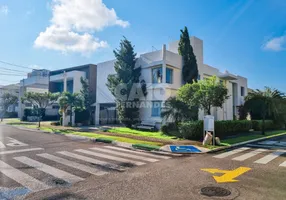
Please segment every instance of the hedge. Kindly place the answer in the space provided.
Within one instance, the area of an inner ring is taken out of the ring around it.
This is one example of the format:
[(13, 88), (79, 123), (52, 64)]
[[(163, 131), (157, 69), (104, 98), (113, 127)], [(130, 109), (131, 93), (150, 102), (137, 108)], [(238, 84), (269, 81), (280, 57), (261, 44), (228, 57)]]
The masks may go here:
[[(247, 120), (228, 120), (226, 121), (215, 121), (215, 134), (217, 137), (224, 138), (228, 136), (234, 135), (238, 133), (243, 133), (247, 132), (251, 129), (254, 129), (256, 131), (261, 131), (262, 124), (262, 120), (255, 120), (251, 121)], [(161, 127), (161, 131), (165, 134), (187, 139), (196, 140), (202, 140), (203, 138), (203, 121), (192, 121), (188, 122), (184, 122), (179, 124), (177, 128), (174, 124), (170, 124), (164, 125)], [(266, 120), (265, 122), (265, 126), (266, 130), (270, 130), (279, 129), (280, 127), (271, 120)]]

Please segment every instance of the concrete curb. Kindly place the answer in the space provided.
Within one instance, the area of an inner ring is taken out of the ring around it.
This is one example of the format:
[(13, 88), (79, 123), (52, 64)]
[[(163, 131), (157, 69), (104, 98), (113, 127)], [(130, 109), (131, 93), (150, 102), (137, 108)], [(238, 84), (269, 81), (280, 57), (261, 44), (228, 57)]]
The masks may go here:
[(223, 150), (239, 146), (251, 143), (265, 140), (273, 138), (277, 138), (276, 137), (278, 138), (282, 136), (286, 135), (286, 132), (278, 134), (277, 135), (267, 136), (260, 138), (246, 141), (234, 144), (230, 146), (225, 146), (221, 147), (205, 152), (206, 153), (212, 153)]

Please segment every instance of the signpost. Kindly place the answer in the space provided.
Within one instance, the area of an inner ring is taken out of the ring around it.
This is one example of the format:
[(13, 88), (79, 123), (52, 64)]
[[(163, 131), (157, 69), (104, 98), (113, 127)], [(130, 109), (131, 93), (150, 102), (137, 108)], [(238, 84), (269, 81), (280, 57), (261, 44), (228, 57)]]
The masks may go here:
[(215, 146), (215, 135), (214, 120), (214, 116), (210, 115), (206, 115), (205, 117), (204, 115), (204, 131), (203, 135), (205, 139), (205, 137), (207, 132), (212, 132), (213, 140), (213, 146)]

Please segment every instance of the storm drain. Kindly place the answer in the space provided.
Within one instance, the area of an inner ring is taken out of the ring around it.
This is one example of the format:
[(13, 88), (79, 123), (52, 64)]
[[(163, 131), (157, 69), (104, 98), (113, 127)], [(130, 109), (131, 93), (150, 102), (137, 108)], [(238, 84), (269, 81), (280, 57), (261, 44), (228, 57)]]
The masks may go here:
[(231, 191), (227, 189), (224, 188), (211, 186), (212, 187), (205, 187), (201, 188), (201, 194), (209, 197), (225, 197), (231, 195)]

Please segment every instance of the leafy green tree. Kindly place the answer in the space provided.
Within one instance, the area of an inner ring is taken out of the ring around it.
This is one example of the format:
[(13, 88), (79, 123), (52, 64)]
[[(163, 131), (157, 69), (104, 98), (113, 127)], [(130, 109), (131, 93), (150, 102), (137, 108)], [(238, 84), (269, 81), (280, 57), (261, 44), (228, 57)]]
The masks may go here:
[(141, 71), (141, 67), (135, 67), (136, 59), (136, 53), (134, 53), (134, 48), (129, 40), (128, 41), (125, 37), (121, 40), (119, 49), (114, 50), (114, 54), (116, 58), (116, 61), (114, 66), (116, 73), (108, 76), (108, 81), (107, 86), (116, 99), (117, 108), (120, 121), (128, 127), (130, 127), (134, 124), (138, 123), (139, 119), (139, 106), (134, 106), (139, 104), (141, 96), (146, 96), (146, 85), (144, 80), (140, 81)]
[(227, 96), (228, 91), (226, 87), (218, 81), (218, 79), (214, 76), (206, 79), (204, 79), (192, 84), (186, 84), (179, 89), (178, 92), (178, 99), (184, 102), (190, 106), (197, 106), (202, 109), (209, 115), (211, 114), (211, 108), (214, 107), (220, 107), (222, 108), (224, 102), (228, 99), (228, 94)]
[(196, 57), (193, 51), (193, 47), (191, 46), (190, 39), (187, 27), (184, 27), (184, 30), (180, 30), (181, 32), (178, 50), (179, 54), (183, 57), (183, 67), (182, 71), (183, 81), (186, 83), (190, 83), (197, 82), (198, 76), (198, 69)]
[(92, 92), (91, 94), (89, 85), (88, 80), (83, 78), (84, 77), (81, 77), (81, 81), (80, 79), (82, 86), (82, 90), (81, 88), (80, 92), (83, 98), (85, 110), (89, 113), (89, 119), (88, 117), (90, 124), (91, 122), (92, 117), (92, 113), (93, 107), (91, 105), (94, 103), (92, 99)]
[(268, 87), (265, 87), (264, 91), (258, 90), (251, 92), (246, 96), (245, 101), (245, 106), (248, 110), (248, 111), (252, 112), (252, 111), (257, 113), (258, 111), (262, 117), (262, 133), (264, 136), (265, 132), (265, 120), (267, 115), (272, 116), (274, 116), (274, 118), (277, 118), (279, 114), (279, 109), (278, 109), (282, 104), (284, 99), (284, 95), (278, 90), (276, 89), (272, 89)]
[(8, 107), (14, 105), (18, 102), (18, 98), (15, 94), (9, 93), (7, 92), (2, 95), (0, 103), (0, 107), (2, 107), (2, 113), (0, 113), (1, 115), (1, 121), (3, 121), (3, 118), (7, 112)]
[(60, 108), (60, 112), (63, 113), (67, 114), (67, 110), (70, 109), (70, 125), (72, 125), (72, 112), (75, 110), (80, 110), (78, 111), (85, 109), (84, 104), (84, 99), (80, 93), (77, 93), (63, 92), (59, 98), (58, 103), (59, 101)]
[(180, 122), (188, 120), (197, 120), (198, 118), (198, 111), (194, 107), (190, 108), (187, 104), (179, 100), (175, 97), (171, 97), (165, 102), (165, 106), (161, 113), (161, 117), (165, 119), (167, 121), (173, 121), (177, 126), (179, 122)]
[(49, 93), (51, 92), (45, 93), (41, 93), (27, 92), (23, 95), (25, 96), (21, 98), (22, 103), (26, 102), (31, 103), (36, 110), (38, 115), (38, 127), (42, 126), (41, 125), (40, 123), (42, 119), (43, 114), (44, 114), (46, 109), (48, 106), (53, 104), (56, 103), (59, 97), (59, 93)]

